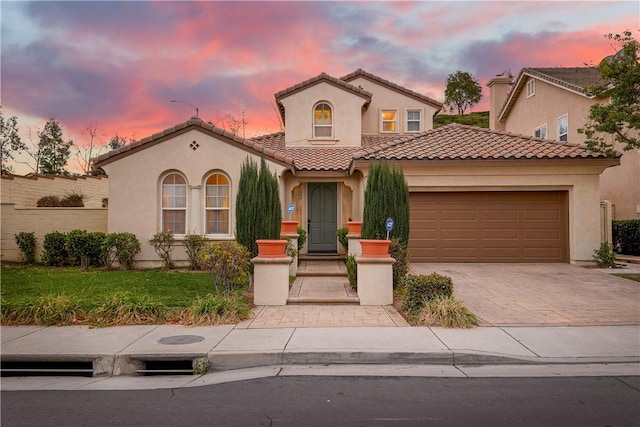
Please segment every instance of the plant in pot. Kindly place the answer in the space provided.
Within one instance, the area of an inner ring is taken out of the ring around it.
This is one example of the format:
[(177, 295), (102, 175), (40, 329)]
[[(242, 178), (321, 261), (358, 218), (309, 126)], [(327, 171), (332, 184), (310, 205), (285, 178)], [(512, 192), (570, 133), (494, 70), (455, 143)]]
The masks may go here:
[(236, 235), (237, 241), (245, 246), (249, 251), (252, 257), (259, 256), (272, 258), (286, 256), (285, 250), (288, 241), (280, 239), (281, 211), (278, 182), (276, 175), (271, 173), (264, 159), (261, 159), (260, 168), (248, 157), (242, 165), (237, 199), (236, 200)]
[(391, 241), (386, 238), (386, 218), (393, 218), (394, 222), (393, 236), (401, 241), (405, 246), (408, 242), (409, 224), (408, 188), (402, 169), (391, 169), (386, 162), (376, 161), (371, 164), (364, 195), (364, 204), (362, 230), (360, 243), (363, 257), (389, 257), (389, 246)]

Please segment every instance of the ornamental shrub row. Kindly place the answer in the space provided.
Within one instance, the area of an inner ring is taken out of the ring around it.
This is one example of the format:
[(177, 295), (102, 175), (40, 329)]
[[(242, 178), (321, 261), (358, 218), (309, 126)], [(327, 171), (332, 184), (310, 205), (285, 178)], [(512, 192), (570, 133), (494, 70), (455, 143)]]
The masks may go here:
[(88, 232), (84, 230), (73, 230), (67, 233), (62, 233), (55, 231), (44, 235), (42, 262), (48, 266), (63, 266), (70, 256), (74, 264), (79, 264), (84, 272), (90, 265), (111, 267), (116, 258), (125, 269), (132, 269), (134, 258), (141, 250), (140, 243), (135, 235), (131, 233), (114, 233), (108, 234), (101, 232)]
[(61, 197), (53, 195), (45, 196), (41, 197), (37, 202), (37, 207), (84, 207), (84, 202), (85, 196), (80, 193), (73, 192)]
[(620, 253), (630, 255), (640, 255), (640, 219), (631, 219), (627, 220), (613, 220), (612, 227), (613, 240)]

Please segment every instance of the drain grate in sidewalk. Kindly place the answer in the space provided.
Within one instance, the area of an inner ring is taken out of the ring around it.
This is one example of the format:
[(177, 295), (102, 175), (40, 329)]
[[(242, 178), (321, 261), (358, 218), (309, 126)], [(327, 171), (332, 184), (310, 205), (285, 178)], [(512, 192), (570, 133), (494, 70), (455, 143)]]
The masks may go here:
[(92, 361), (3, 361), (0, 365), (1, 377), (46, 376), (71, 376), (92, 377), (94, 370)]

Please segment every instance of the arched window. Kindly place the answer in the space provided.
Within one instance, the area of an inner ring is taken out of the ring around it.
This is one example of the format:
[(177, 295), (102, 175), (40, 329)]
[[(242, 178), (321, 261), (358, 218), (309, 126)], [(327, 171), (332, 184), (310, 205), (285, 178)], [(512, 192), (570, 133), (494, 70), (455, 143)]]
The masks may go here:
[(187, 202), (187, 184), (185, 178), (181, 175), (177, 173), (169, 173), (162, 181), (162, 198), (161, 215), (162, 231), (167, 232), (171, 232), (174, 234), (186, 234)]
[(333, 135), (333, 122), (332, 120), (333, 116), (331, 107), (328, 103), (322, 102), (314, 106), (313, 125), (313, 138), (331, 138)]
[(220, 173), (214, 173), (207, 178), (205, 188), (205, 234), (229, 234), (230, 224), (230, 190), (229, 179), (224, 175)]

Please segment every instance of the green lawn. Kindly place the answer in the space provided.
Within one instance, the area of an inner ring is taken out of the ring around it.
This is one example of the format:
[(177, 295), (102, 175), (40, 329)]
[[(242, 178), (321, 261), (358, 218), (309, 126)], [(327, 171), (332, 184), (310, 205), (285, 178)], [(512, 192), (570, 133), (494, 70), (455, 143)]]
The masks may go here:
[(106, 271), (98, 269), (82, 272), (76, 267), (54, 268), (46, 267), (2, 266), (1, 279), (2, 284), (0, 294), (5, 301), (18, 302), (30, 302), (44, 295), (61, 295), (78, 298), (83, 306), (89, 309), (96, 307), (115, 294), (125, 293), (138, 296), (147, 296), (153, 301), (168, 307), (188, 307), (197, 296), (215, 293), (211, 280), (206, 272), (146, 270), (121, 271), (115, 270)]
[(624, 273), (620, 274), (615, 274), (615, 276), (631, 280), (638, 282), (640, 282), (640, 274), (628, 273)]

